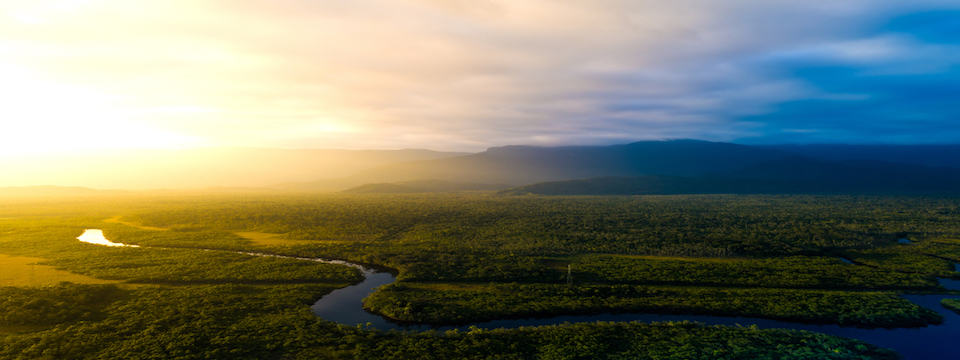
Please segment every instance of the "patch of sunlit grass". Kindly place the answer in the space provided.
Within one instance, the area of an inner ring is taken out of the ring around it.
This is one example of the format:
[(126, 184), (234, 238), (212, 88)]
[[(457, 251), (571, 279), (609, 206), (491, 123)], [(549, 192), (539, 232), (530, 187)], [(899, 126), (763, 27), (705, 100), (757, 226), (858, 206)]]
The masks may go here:
[(0, 286), (42, 286), (53, 285), (63, 282), (69, 282), (81, 284), (94, 284), (117, 283), (120, 281), (99, 279), (70, 272), (57, 269), (51, 266), (45, 265), (39, 265), (44, 259), (32, 257), (11, 256), (0, 254)]
[(105, 220), (103, 221), (107, 223), (112, 223), (125, 225), (136, 228), (144, 230), (161, 231), (165, 231), (170, 229), (150, 226), (146, 226), (122, 220), (122, 217), (118, 215)]
[(256, 232), (235, 232), (235, 234), (250, 241), (253, 245), (260, 246), (292, 246), (305, 245), (309, 244), (314, 245), (318, 243), (352, 243), (352, 241), (322, 240), (323, 241), (313, 240), (291, 239), (284, 238), (283, 234)]

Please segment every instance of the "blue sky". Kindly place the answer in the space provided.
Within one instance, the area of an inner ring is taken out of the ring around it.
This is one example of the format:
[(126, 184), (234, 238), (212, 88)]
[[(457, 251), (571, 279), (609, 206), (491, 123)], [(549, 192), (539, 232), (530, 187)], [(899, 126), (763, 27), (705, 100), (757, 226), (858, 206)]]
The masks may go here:
[(0, 94), (7, 102), (0, 112), (0, 155), (105, 148), (227, 146), (302, 148), (424, 148), (471, 151), (502, 145), (608, 144), (650, 139), (689, 138), (747, 143), (960, 143), (960, 111), (956, 105), (960, 87), (960, 0), (899, 0), (789, 1), (784, 0), (560, 1), (534, 0), (364, 0), (342, 1), (294, 0), (226, 2), (183, 0), (133, 2), (121, 0), (0, 2)]
[(864, 25), (856, 35), (847, 39), (852, 46), (863, 46), (861, 55), (844, 56), (849, 47), (825, 44), (825, 50), (775, 56), (761, 65), (774, 76), (796, 79), (830, 96), (811, 98), (800, 97), (777, 103), (768, 113), (737, 119), (760, 124), (757, 136), (741, 139), (752, 142), (823, 142), (960, 143), (960, 29), (960, 11), (948, 9), (927, 9), (885, 14)]

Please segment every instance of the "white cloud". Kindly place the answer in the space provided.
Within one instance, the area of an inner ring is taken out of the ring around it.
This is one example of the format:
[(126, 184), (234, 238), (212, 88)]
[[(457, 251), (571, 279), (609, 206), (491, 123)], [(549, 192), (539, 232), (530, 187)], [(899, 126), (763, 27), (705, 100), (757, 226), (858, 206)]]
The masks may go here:
[(808, 54), (861, 62), (897, 57), (918, 45), (903, 37), (863, 35), (863, 28), (888, 14), (926, 5), (916, 2), (854, 0), (839, 2), (754, 1), (601, 1), (579, 2), (535, 1), (395, 1), (391, 0), (222, 2), (185, 0), (132, 2), (106, 1), (72, 2), (69, 13), (15, 2), (0, 4), (0, 11), (15, 19), (45, 19), (38, 21), (0, 23), (0, 62), (29, 66), (65, 83), (127, 98), (121, 105), (142, 122), (225, 145), (337, 147), (422, 147), (470, 149), (513, 143), (607, 142), (638, 138), (689, 137), (729, 140), (750, 132), (735, 117), (769, 110), (774, 103), (818, 93), (801, 82), (769, 72), (757, 63), (774, 55)]

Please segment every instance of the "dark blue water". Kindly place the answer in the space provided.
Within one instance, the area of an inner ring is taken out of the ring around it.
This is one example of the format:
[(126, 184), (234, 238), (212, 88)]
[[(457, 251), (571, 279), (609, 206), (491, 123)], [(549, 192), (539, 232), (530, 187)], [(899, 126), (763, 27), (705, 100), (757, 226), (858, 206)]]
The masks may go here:
[[(944, 317), (943, 324), (917, 328), (869, 329), (831, 325), (821, 325), (789, 322), (759, 318), (695, 315), (675, 315), (636, 313), (554, 316), (542, 318), (512, 319), (497, 320), (470, 324), (477, 327), (487, 329), (605, 321), (634, 321), (647, 322), (670, 321), (695, 321), (713, 325), (755, 325), (761, 328), (778, 328), (804, 330), (857, 339), (897, 351), (907, 359), (960, 359), (960, 344), (953, 342), (960, 340), (960, 315), (940, 306), (940, 299), (959, 296), (940, 295), (904, 295), (905, 298), (917, 304), (936, 311)], [(465, 329), (469, 326), (434, 326), (418, 324), (401, 324), (362, 309), (362, 300), (375, 291), (377, 287), (394, 282), (396, 277), (389, 273), (372, 270), (353, 264), (362, 269), (366, 279), (361, 283), (336, 290), (322, 297), (311, 308), (314, 314), (324, 319), (351, 326), (363, 325), (382, 330), (410, 330), (414, 331), (434, 329), (445, 330), (457, 328)], [(960, 280), (940, 279), (941, 285), (950, 290), (960, 290)]]
[(319, 299), (311, 308), (314, 314), (326, 320), (349, 325), (368, 324), (375, 328), (384, 330), (400, 328), (398, 324), (391, 322), (383, 317), (363, 310), (362, 305), (362, 300), (374, 292), (377, 287), (394, 282), (396, 277), (387, 272), (378, 272), (364, 268), (362, 270), (365, 276), (365, 280), (358, 284), (335, 290)]

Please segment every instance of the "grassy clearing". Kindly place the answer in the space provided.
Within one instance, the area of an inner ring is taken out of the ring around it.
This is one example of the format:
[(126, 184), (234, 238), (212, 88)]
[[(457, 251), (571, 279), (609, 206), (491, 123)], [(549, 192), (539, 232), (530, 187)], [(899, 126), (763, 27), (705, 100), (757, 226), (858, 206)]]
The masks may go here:
[[(80, 219), (45, 218), (41, 219), (25, 219), (6, 223), (8, 233), (0, 234), (0, 249), (2, 253), (41, 260), (68, 274), (136, 283), (175, 284), (212, 284), (235, 283), (255, 284), (274, 283), (327, 283), (341, 286), (362, 280), (362, 275), (355, 269), (345, 266), (290, 259), (252, 256), (225, 251), (202, 251), (197, 249), (117, 248), (81, 243), (76, 238), (90, 222)], [(165, 246), (228, 247), (237, 245), (239, 237), (223, 231), (182, 232), (172, 231), (150, 231), (113, 223), (104, 229), (107, 238), (113, 241), (150, 246)], [(28, 265), (37, 261), (21, 261), (20, 269), (31, 270)], [(28, 272), (16, 278), (30, 279)], [(51, 283), (58, 283), (61, 277)]]
[(115, 280), (105, 280), (56, 269), (52, 266), (39, 264), (46, 259), (32, 257), (14, 256), (0, 254), (0, 286), (33, 287), (54, 285), (64, 282), (70, 282), (80, 284), (98, 284), (115, 283), (120, 282)]
[(170, 230), (167, 228), (157, 227), (151, 226), (147, 226), (127, 221), (122, 221), (122, 216), (118, 215), (105, 220), (103, 221), (107, 223), (120, 224), (144, 230), (159, 231), (165, 231)]
[(285, 239), (283, 234), (247, 231), (242, 232), (235, 232), (235, 234), (250, 241), (253, 245), (260, 246), (296, 246), (309, 244), (310, 240), (303, 240)]

